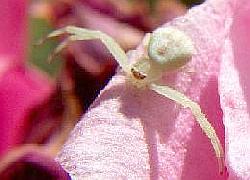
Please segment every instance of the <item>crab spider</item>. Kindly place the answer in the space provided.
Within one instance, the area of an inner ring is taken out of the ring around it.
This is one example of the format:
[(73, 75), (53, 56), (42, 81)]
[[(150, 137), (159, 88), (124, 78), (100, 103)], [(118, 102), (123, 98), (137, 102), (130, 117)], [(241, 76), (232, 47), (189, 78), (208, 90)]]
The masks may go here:
[(192, 40), (184, 32), (172, 27), (167, 27), (159, 28), (150, 34), (147, 34), (145, 39), (147, 39), (145, 43), (146, 52), (136, 63), (129, 64), (127, 56), (120, 46), (110, 37), (104, 33), (97, 31), (71, 26), (67, 26), (67, 27), (56, 30), (49, 34), (44, 40), (65, 34), (69, 35), (52, 53), (51, 57), (57, 54), (72, 41), (99, 39), (107, 48), (114, 57), (131, 82), (139, 88), (146, 87), (163, 96), (172, 100), (186, 108), (189, 108), (203, 131), (210, 140), (218, 160), (219, 170), (222, 174), (224, 167), (224, 155), (222, 146), (214, 129), (202, 112), (200, 106), (195, 102), (190, 99), (183, 94), (165, 85), (158, 85), (156, 81), (160, 79), (163, 72), (177, 69), (183, 66), (191, 59), (194, 52), (194, 46)]

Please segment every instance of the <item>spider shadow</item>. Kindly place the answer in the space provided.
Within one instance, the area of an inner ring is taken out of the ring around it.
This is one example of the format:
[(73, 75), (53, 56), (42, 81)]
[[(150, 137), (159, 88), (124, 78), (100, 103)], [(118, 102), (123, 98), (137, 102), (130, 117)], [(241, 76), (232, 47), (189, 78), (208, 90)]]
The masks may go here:
[[(102, 92), (101, 97), (101, 101), (104, 101), (111, 99), (118, 99), (120, 103), (119, 111), (131, 121), (139, 120), (143, 127), (145, 141), (147, 145), (149, 155), (150, 173), (150, 179), (158, 179), (159, 170), (158, 165), (159, 165), (158, 156), (157, 144), (167, 144), (168, 138), (171, 134), (174, 129), (174, 125), (176, 117), (178, 113), (178, 109), (176, 108), (176, 104), (172, 101), (165, 98), (166, 97), (161, 96), (149, 89), (139, 89), (128, 83), (120, 83), (122, 84), (112, 86), (107, 88)], [(175, 81), (175, 76), (168, 80), (168, 82)], [(96, 106), (101, 102), (97, 100), (94, 106)]]

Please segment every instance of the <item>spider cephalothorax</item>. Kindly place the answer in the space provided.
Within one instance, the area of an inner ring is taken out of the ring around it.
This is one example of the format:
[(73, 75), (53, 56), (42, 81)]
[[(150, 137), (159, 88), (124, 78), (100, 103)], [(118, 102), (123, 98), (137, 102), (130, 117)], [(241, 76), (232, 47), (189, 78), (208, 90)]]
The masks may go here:
[(144, 44), (146, 49), (144, 55), (131, 64), (128, 63), (128, 59), (125, 53), (117, 43), (110, 37), (104, 33), (96, 31), (72, 26), (68, 26), (57, 30), (49, 34), (47, 38), (59, 36), (66, 33), (68, 36), (65, 41), (64, 41), (57, 47), (52, 55), (59, 53), (70, 41), (100, 39), (101, 40), (116, 60), (131, 82), (139, 88), (146, 87), (154, 91), (159, 94), (172, 100), (186, 108), (189, 108), (199, 124), (203, 131), (210, 140), (215, 152), (216, 156), (218, 159), (220, 172), (222, 172), (224, 167), (224, 155), (222, 146), (214, 129), (202, 112), (200, 106), (195, 102), (190, 99), (183, 94), (165, 85), (160, 85), (156, 83), (161, 77), (163, 72), (165, 72), (178, 69), (190, 61), (195, 50), (194, 45), (190, 37), (183, 32), (173, 27), (165, 27), (159, 28), (150, 34), (147, 34)]
[(132, 78), (134, 78), (137, 83), (141, 83), (148, 84), (158, 81), (164, 72), (175, 70), (181, 67), (191, 60), (192, 56), (195, 51), (194, 46), (191, 39), (187, 35), (181, 31), (175, 28), (171, 27), (167, 27), (163, 28), (159, 28), (152, 33), (148, 33), (144, 39), (143, 42), (144, 49), (144, 53), (136, 62), (131, 64), (130, 70), (132, 74)]

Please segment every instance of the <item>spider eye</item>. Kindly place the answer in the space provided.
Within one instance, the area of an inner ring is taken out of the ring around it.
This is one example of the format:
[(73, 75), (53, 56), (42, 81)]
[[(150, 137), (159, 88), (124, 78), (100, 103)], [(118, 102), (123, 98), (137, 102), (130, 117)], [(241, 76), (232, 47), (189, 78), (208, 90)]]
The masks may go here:
[(170, 66), (178, 68), (179, 67), (187, 63), (191, 58), (194, 52), (194, 46), (192, 40), (183, 32), (175, 28), (171, 27), (162, 27), (164, 28), (159, 28), (152, 33), (149, 43), (148, 50), (149, 56), (152, 60), (158, 64), (165, 66)]
[(131, 71), (134, 77), (139, 80), (145, 79), (147, 77), (146, 74), (144, 74), (138, 71), (133, 68), (131, 68)]

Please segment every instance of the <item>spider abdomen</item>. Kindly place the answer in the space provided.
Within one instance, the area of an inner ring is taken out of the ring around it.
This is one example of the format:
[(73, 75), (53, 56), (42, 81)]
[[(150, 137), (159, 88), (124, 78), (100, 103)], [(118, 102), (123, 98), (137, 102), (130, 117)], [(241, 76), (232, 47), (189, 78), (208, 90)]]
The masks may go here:
[(161, 27), (163, 28), (159, 28), (152, 33), (151, 36), (149, 43), (148, 50), (148, 54), (151, 60), (160, 65), (164, 68), (166, 67), (167, 68), (176, 69), (186, 64), (191, 58), (195, 51), (193, 43), (190, 37), (183, 32), (175, 28), (171, 27)]

